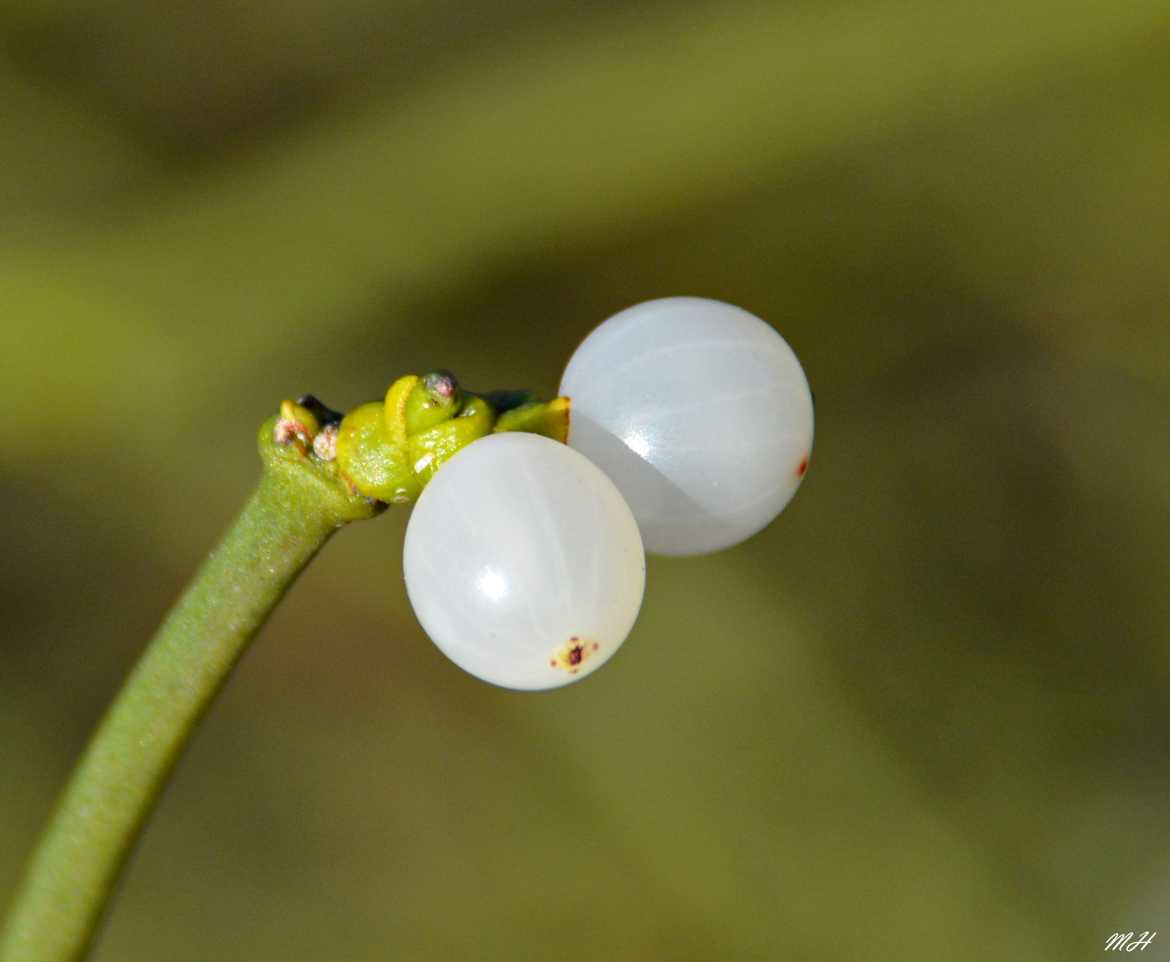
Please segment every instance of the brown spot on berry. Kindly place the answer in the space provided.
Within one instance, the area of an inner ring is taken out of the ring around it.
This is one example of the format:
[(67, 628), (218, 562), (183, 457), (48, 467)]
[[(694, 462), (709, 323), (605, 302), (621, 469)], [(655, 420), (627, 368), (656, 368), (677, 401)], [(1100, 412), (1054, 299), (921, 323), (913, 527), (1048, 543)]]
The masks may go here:
[(808, 456), (805, 456), (800, 463), (796, 470), (795, 474), (797, 478), (802, 478), (807, 471), (809, 464), (809, 460)]
[(580, 636), (572, 636), (564, 646), (556, 652), (550, 662), (551, 666), (563, 668), (571, 674), (575, 674), (594, 652), (599, 651), (599, 643), (582, 640)]

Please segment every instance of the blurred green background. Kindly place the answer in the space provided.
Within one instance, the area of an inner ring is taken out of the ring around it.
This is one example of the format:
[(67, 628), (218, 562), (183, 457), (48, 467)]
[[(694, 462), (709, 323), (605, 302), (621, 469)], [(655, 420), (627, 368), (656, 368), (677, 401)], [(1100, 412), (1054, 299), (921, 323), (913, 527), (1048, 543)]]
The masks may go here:
[(51, 802), (94, 724), (172, 599), (238, 508), (257, 475), (253, 430), (281, 398), (310, 389), (340, 408), (377, 396), (397, 374), (441, 364), (475, 386), (526, 386), (551, 394), (576, 342), (611, 312), (654, 296), (697, 293), (738, 303), (774, 323), (802, 357), (818, 398), (817, 450), (803, 491), (769, 530), (733, 552), (696, 560), (650, 560), (644, 613), (619, 658), (586, 683), (543, 697), (497, 690), (463, 675), (423, 637), (400, 579), (403, 510), (341, 534), (294, 589), (212, 710), (144, 837), (96, 955), (98, 962), (325, 960), (605, 962), (1095, 959), (1115, 930), (1170, 929), (1170, 591), (1170, 9), (1164, 0), (552, 2), (8, 0), (0, 5), (0, 361), (6, 413), (0, 525), (0, 900), (7, 901)]

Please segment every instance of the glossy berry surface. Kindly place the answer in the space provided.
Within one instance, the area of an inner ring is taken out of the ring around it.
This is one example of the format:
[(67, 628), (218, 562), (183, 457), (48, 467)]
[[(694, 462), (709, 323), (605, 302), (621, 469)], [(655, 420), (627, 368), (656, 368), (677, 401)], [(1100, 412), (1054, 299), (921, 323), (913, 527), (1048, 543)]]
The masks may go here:
[(557, 688), (588, 675), (612, 656), (631, 630), (640, 607), (645, 583), (645, 560), (637, 523), (615, 485), (585, 457), (561, 443), (536, 434), (502, 433), (479, 439), (452, 457), (423, 490), (409, 520), (404, 547), (404, 573), (409, 597), (422, 626), (438, 647), (463, 669), (484, 680), (517, 690)]
[(572, 355), (559, 389), (572, 400), (569, 444), (602, 468), (620, 489), (636, 515), (647, 551), (669, 555), (701, 554), (736, 545), (768, 525), (794, 496), (808, 467), (813, 439), (813, 399), (801, 364), (785, 340), (771, 327), (747, 311), (719, 301), (692, 297), (673, 297), (642, 303), (616, 314), (593, 331)]

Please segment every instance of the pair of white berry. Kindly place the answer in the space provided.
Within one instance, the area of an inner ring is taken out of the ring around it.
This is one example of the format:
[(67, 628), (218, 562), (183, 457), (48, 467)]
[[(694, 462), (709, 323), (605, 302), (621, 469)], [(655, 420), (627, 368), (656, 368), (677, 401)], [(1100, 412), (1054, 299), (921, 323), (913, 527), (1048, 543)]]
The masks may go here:
[(572, 354), (559, 389), (572, 403), (568, 446), (532, 433), (498, 433), (473, 442), (446, 463), (422, 492), (407, 527), (403, 569), (409, 596), (421, 624), (440, 649), (469, 673), (501, 686), (529, 690), (554, 688), (582, 678), (608, 660), (629, 635), (645, 592), (645, 551), (669, 555), (704, 554), (737, 544), (764, 528), (793, 497), (806, 471), (813, 438), (813, 402), (806, 377), (792, 349), (769, 325), (740, 308), (703, 298), (677, 297), (647, 302), (622, 311), (596, 328)]

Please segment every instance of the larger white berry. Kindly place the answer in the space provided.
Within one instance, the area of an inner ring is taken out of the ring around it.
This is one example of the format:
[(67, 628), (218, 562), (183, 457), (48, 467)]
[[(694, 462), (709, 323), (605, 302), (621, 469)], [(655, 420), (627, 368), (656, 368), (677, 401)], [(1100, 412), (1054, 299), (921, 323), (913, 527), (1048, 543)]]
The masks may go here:
[(477, 440), (452, 457), (425, 487), (409, 519), (404, 548), (404, 573), (409, 597), (423, 628), (440, 649), (462, 668), (488, 682), (516, 689), (551, 689), (584, 677), (611, 657), (631, 630), (642, 602), (645, 580), (645, 558), (637, 524), (616, 486), (584, 456), (553, 440), (528, 433), (499, 433)]
[(613, 479), (635, 512), (647, 551), (671, 555), (700, 554), (728, 547), (750, 537), (771, 522), (795, 494), (807, 469), (813, 438), (813, 403), (805, 373), (791, 348), (777, 332), (754, 315), (727, 303), (695, 297), (673, 297), (643, 303), (618, 313), (594, 330), (571, 357), (559, 389), (572, 400), (569, 444), (589, 457)]

